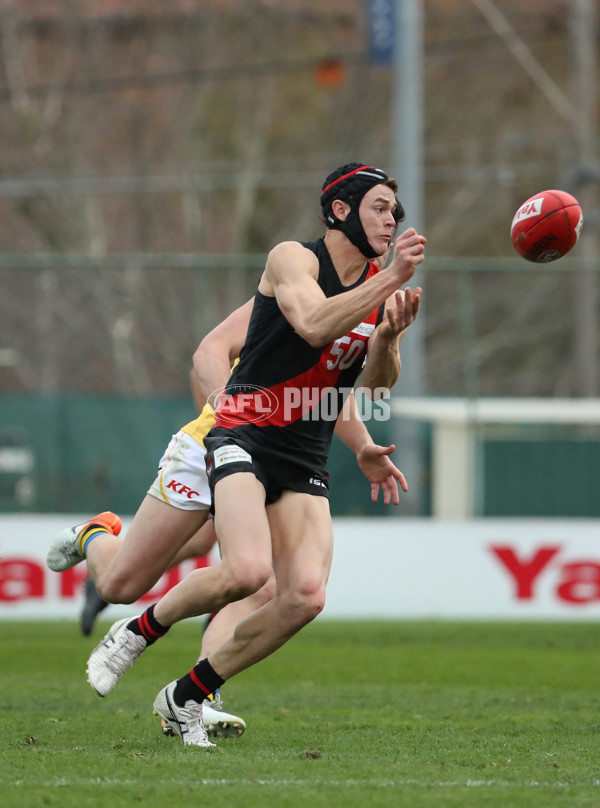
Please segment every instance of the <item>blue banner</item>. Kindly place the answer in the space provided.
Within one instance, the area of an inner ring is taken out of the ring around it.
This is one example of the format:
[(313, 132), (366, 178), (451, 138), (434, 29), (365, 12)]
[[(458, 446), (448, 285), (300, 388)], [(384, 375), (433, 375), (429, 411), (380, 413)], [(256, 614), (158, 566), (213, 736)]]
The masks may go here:
[(374, 64), (383, 65), (392, 65), (394, 61), (395, 30), (396, 0), (365, 0), (367, 17), (371, 60)]

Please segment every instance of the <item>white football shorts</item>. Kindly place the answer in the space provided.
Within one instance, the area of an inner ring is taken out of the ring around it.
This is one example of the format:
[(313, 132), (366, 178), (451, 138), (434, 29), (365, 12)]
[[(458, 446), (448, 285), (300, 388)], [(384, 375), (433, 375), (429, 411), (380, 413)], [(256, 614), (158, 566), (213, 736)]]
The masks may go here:
[(185, 432), (181, 430), (173, 436), (160, 461), (158, 474), (147, 493), (155, 498), (181, 510), (206, 510), (210, 508), (211, 499), (205, 464), (205, 448)]

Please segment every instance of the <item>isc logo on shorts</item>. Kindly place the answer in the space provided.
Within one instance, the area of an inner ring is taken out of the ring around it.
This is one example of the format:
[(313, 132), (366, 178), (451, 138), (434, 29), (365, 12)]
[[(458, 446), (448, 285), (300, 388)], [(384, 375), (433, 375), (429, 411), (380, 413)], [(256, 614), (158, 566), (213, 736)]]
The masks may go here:
[(327, 486), (324, 480), (315, 477), (311, 477), (309, 480), (310, 484), (326, 488)]

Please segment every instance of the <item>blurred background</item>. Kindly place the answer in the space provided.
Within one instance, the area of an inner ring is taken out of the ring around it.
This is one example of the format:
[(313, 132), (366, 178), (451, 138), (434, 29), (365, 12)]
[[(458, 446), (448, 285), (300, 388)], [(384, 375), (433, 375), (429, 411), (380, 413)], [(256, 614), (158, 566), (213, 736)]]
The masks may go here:
[[(598, 9), (595, 0), (189, 0), (4, 0), (0, 13), (0, 511), (13, 512), (135, 512), (172, 433), (195, 416), (188, 378), (193, 350), (210, 329), (254, 293), (269, 248), (282, 239), (311, 240), (323, 234), (318, 197), (324, 177), (337, 166), (354, 160), (375, 164), (398, 178), (409, 226), (416, 226), (428, 237), (427, 258), (416, 279), (424, 288), (422, 313), (402, 344), (404, 375), (394, 392), (394, 419), (368, 422), (376, 441), (397, 443), (396, 462), (406, 472), (412, 490), (392, 516), (599, 516), (600, 435), (598, 352), (598, 227), (600, 223), (598, 141)], [(527, 197), (547, 188), (560, 188), (577, 196), (586, 217), (582, 237), (570, 255), (554, 264), (534, 265), (516, 256), (509, 239), (512, 216)], [(333, 515), (389, 515), (381, 503), (371, 506), (368, 488), (346, 450), (336, 442), (331, 457)], [(463, 481), (459, 492), (436, 493), (436, 459)], [(437, 428), (450, 418), (461, 434), (444, 449)], [(486, 414), (476, 404), (496, 398), (517, 409)], [(459, 415), (447, 414), (457, 400), (465, 406)], [(426, 413), (419, 401), (439, 404)], [(460, 466), (453, 451), (469, 454)]]

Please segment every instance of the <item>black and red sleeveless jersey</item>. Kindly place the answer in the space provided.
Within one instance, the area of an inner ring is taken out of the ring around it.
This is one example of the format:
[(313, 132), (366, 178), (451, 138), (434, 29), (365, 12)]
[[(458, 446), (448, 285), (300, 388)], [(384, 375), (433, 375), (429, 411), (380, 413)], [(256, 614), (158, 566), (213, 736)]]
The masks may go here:
[[(282, 313), (274, 297), (268, 297), (257, 291), (245, 343), (217, 410), (215, 427), (210, 435), (236, 434), (259, 455), (260, 447), (314, 470), (316, 466), (325, 465), (337, 417), (362, 368), (369, 337), (383, 317), (384, 308), (382, 304), (344, 336), (327, 345), (314, 348), (298, 335)], [(348, 288), (342, 285), (324, 242), (320, 240), (302, 245), (317, 255), (319, 262), (318, 283), (327, 298), (355, 288), (379, 271), (379, 267), (369, 262), (358, 280)]]

